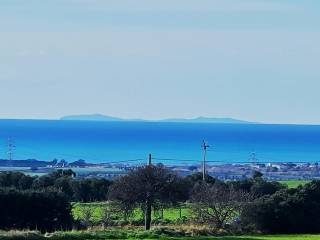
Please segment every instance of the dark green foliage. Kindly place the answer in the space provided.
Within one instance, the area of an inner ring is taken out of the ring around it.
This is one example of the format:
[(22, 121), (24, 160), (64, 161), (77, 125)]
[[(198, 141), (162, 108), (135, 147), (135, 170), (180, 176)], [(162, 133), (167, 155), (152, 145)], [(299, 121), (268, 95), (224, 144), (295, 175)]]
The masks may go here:
[(260, 179), (262, 180), (255, 181), (250, 190), (250, 191), (255, 198), (262, 197), (260, 196), (270, 195), (275, 193), (280, 190), (286, 188), (278, 182), (270, 182)]
[(33, 230), (37, 229), (43, 231), (53, 231), (59, 229), (66, 229), (70, 228), (72, 220), (71, 213), (71, 206), (67, 199), (61, 194), (54, 192), (41, 192), (27, 191), (5, 190), (0, 190), (0, 206), (1, 210), (0, 215), (0, 229), (28, 229)]
[[(59, 170), (40, 177), (32, 177), (16, 172), (0, 172), (0, 229), (38, 229), (42, 231), (52, 231), (56, 229), (67, 228), (71, 226), (70, 201), (88, 202), (112, 200), (102, 211), (103, 218), (98, 223), (105, 226), (120, 226), (129, 224), (140, 225), (144, 222), (139, 219), (128, 218), (139, 207), (139, 214), (144, 214), (146, 225), (150, 227), (151, 215), (151, 210), (155, 212), (153, 220), (155, 224), (169, 225), (177, 222), (168, 221), (163, 216), (163, 209), (180, 206), (189, 201), (196, 220), (220, 228), (228, 229), (236, 223), (240, 230), (249, 230), (273, 233), (311, 233), (320, 232), (320, 181), (315, 181), (295, 189), (289, 189), (277, 182), (267, 182), (259, 172), (255, 172), (252, 178), (238, 181), (230, 181), (224, 182), (209, 176), (203, 181), (200, 172), (183, 178), (179, 177), (173, 172), (161, 165), (152, 165), (139, 168), (113, 182), (103, 179), (92, 178), (88, 179), (74, 178), (74, 173), (70, 170)], [(76, 228), (80, 229), (93, 225), (94, 214), (89, 208), (84, 218), (73, 223)], [(147, 236), (154, 237), (162, 235), (162, 233), (153, 234), (141, 231), (136, 237), (142, 238)], [(180, 218), (181, 223), (185, 223), (191, 219)], [(251, 201), (244, 208), (244, 203)], [(169, 235), (172, 233), (163, 233)]]
[(257, 171), (253, 171), (252, 178), (256, 180), (256, 179), (260, 179), (264, 176), (263, 175), (261, 172)]
[(257, 230), (272, 233), (311, 233), (320, 232), (320, 181), (315, 181), (295, 189), (288, 189), (279, 191), (272, 195), (267, 195), (256, 200), (247, 206), (241, 217), (242, 220), (245, 225), (250, 226)]
[(97, 201), (103, 201), (107, 200), (107, 195), (108, 189), (112, 182), (105, 179), (99, 179), (95, 178), (89, 179), (74, 179), (75, 173), (71, 170), (58, 170), (49, 174), (39, 177), (31, 177), (18, 172), (4, 172), (0, 173), (0, 188), (11, 188), (19, 190), (26, 190), (57, 191), (62, 193), (66, 195), (70, 201), (90, 202)]
[(9, 172), (0, 172), (0, 187), (5, 188), (14, 188), (22, 190), (29, 189), (32, 187), (33, 181), (36, 179), (33, 177), (31, 177), (19, 172), (13, 172), (7, 171)]
[[(203, 180), (203, 178), (202, 173), (198, 172), (199, 173), (195, 173), (191, 175), (186, 176), (185, 179), (192, 187), (197, 183), (202, 182)], [(207, 183), (212, 184), (213, 184), (218, 181), (220, 182), (221, 181), (209, 175), (206, 175), (205, 180)]]
[(261, 172), (255, 171), (252, 178), (251, 179), (247, 179), (236, 181), (229, 183), (235, 188), (233, 189), (238, 190), (250, 193), (254, 198), (258, 198), (267, 195), (271, 195), (282, 189), (283, 189), (287, 188), (278, 182), (273, 182), (267, 181), (262, 178), (263, 176)]

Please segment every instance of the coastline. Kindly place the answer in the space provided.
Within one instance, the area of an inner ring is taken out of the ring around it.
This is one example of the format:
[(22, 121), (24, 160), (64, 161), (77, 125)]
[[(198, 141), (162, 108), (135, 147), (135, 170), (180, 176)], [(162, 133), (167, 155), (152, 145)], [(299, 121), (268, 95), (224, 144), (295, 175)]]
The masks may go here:
[[(296, 163), (278, 163), (274, 162), (266, 163), (252, 163), (245, 162), (241, 163), (206, 164), (207, 173), (212, 176), (222, 180), (236, 180), (249, 178), (254, 170), (263, 173), (265, 179), (272, 180), (277, 180), (277, 181), (294, 179), (307, 180), (320, 178), (320, 167), (318, 163), (310, 163), (306, 162)], [(65, 160), (59, 161), (55, 160), (46, 162), (33, 159), (29, 160), (6, 160), (0, 159), (0, 172), (11, 171), (21, 172), (30, 175), (42, 175), (60, 169), (70, 169), (74, 171), (78, 177), (82, 178), (93, 177), (112, 179), (127, 173), (127, 172), (145, 164), (145, 163), (138, 164), (118, 163), (87, 163), (84, 159), (69, 163)], [(179, 175), (184, 176), (201, 171), (201, 164), (194, 164), (190, 163), (185, 165), (177, 164), (165, 164), (166, 167), (174, 171)]]

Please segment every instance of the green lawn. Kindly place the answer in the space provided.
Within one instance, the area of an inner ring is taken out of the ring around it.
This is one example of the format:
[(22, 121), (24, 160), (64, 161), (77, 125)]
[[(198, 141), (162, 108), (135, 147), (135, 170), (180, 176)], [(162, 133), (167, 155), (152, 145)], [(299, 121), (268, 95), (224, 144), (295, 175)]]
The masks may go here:
[(281, 183), (288, 186), (290, 188), (296, 188), (301, 185), (304, 185), (310, 182), (309, 180), (288, 180), (284, 181), (278, 181)]
[[(106, 202), (99, 202), (95, 203), (73, 203), (72, 212), (74, 219), (83, 219), (84, 211), (84, 209), (89, 208), (91, 212), (92, 216), (91, 220), (94, 222), (98, 222), (102, 219), (103, 215), (103, 210), (108, 203)], [(163, 218), (164, 220), (175, 221), (179, 219), (181, 215), (181, 217), (189, 217), (190, 215), (190, 209), (185, 206), (181, 208), (181, 214), (179, 208), (168, 208), (163, 210)], [(137, 209), (134, 211), (134, 215), (129, 219), (132, 220), (141, 220), (144, 218), (141, 209)], [(160, 219), (162, 215), (160, 211), (156, 212), (153, 212), (152, 216), (153, 220), (158, 219)], [(117, 216), (118, 220), (122, 220), (122, 216)]]

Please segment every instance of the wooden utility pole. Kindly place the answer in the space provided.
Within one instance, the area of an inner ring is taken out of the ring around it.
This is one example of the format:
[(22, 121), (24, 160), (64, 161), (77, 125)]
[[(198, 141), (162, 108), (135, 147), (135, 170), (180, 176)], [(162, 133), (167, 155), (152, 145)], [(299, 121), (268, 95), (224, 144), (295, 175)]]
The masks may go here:
[(202, 169), (202, 173), (203, 181), (205, 181), (206, 171), (206, 159), (207, 149), (209, 146), (205, 141), (204, 139), (203, 141), (202, 147), (203, 149), (203, 156)]
[[(150, 230), (151, 224), (151, 219), (152, 209), (150, 192), (148, 192), (147, 195), (145, 205), (145, 230)], [(152, 156), (153, 155), (149, 154), (148, 159), (148, 166), (151, 166), (152, 164)]]
[(151, 165), (152, 163), (152, 157), (151, 152), (148, 157), (148, 165)]

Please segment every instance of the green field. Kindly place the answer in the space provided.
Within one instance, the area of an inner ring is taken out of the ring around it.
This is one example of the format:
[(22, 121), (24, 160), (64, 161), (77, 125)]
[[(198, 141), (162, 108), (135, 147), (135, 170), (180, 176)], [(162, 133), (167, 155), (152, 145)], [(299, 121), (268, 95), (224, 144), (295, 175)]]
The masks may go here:
[[(79, 219), (79, 220), (83, 219), (84, 213), (84, 209), (90, 209), (90, 215), (91, 215), (90, 219), (93, 223), (97, 223), (102, 220), (103, 216), (103, 211), (107, 204), (106, 202), (98, 202), (94, 203), (73, 203), (72, 211), (74, 219)], [(165, 221), (170, 221), (174, 222), (182, 218), (190, 217), (190, 209), (186, 206), (181, 207), (181, 213), (179, 208), (168, 208), (163, 210), (163, 217), (161, 211), (155, 212), (152, 217), (154, 221), (156, 219), (161, 219)], [(278, 181), (290, 188), (296, 188), (301, 185), (311, 182), (307, 180), (287, 180), (285, 181)], [(133, 216), (128, 219), (130, 220), (134, 220), (138, 221), (143, 219), (143, 215), (141, 209), (135, 209)], [(119, 215), (115, 217), (120, 220), (123, 218)]]
[(278, 181), (281, 183), (287, 186), (289, 187), (287, 188), (296, 188), (301, 185), (304, 185), (310, 182), (310, 180), (287, 180), (285, 181)]
[[(105, 202), (98, 202), (96, 203), (73, 203), (72, 213), (75, 219), (83, 219), (84, 210), (89, 208), (92, 216), (91, 219), (93, 223), (101, 221), (103, 217), (103, 210), (107, 203)], [(171, 221), (175, 221), (181, 218), (190, 217), (190, 209), (186, 206), (181, 207), (181, 214), (179, 208), (170, 208), (164, 209), (163, 214), (163, 219), (161, 212), (155, 212), (153, 215), (153, 219), (160, 219)], [(286, 180), (284, 181), (278, 181), (290, 188), (296, 188), (301, 185), (311, 182), (307, 180)], [(140, 209), (136, 209), (133, 216), (129, 220), (140, 220), (144, 218)], [(117, 217), (121, 220), (121, 215)]]
[[(83, 219), (84, 215), (85, 209), (90, 209), (90, 214), (92, 215), (91, 220), (95, 223), (96, 223), (102, 220), (103, 216), (103, 212), (108, 203), (106, 202), (99, 202), (95, 203), (73, 203), (72, 212), (74, 219)], [(163, 216), (161, 211), (153, 212), (152, 218), (153, 220), (158, 219), (162, 219), (168, 221), (176, 221), (179, 219), (186, 217), (190, 217), (190, 209), (186, 206), (182, 206), (180, 211), (180, 208), (167, 208), (163, 210)], [(134, 212), (133, 216), (128, 219), (131, 220), (140, 220), (144, 219), (143, 213), (142, 213), (141, 209), (136, 209)], [(115, 216), (120, 220), (123, 218), (119, 215)]]

